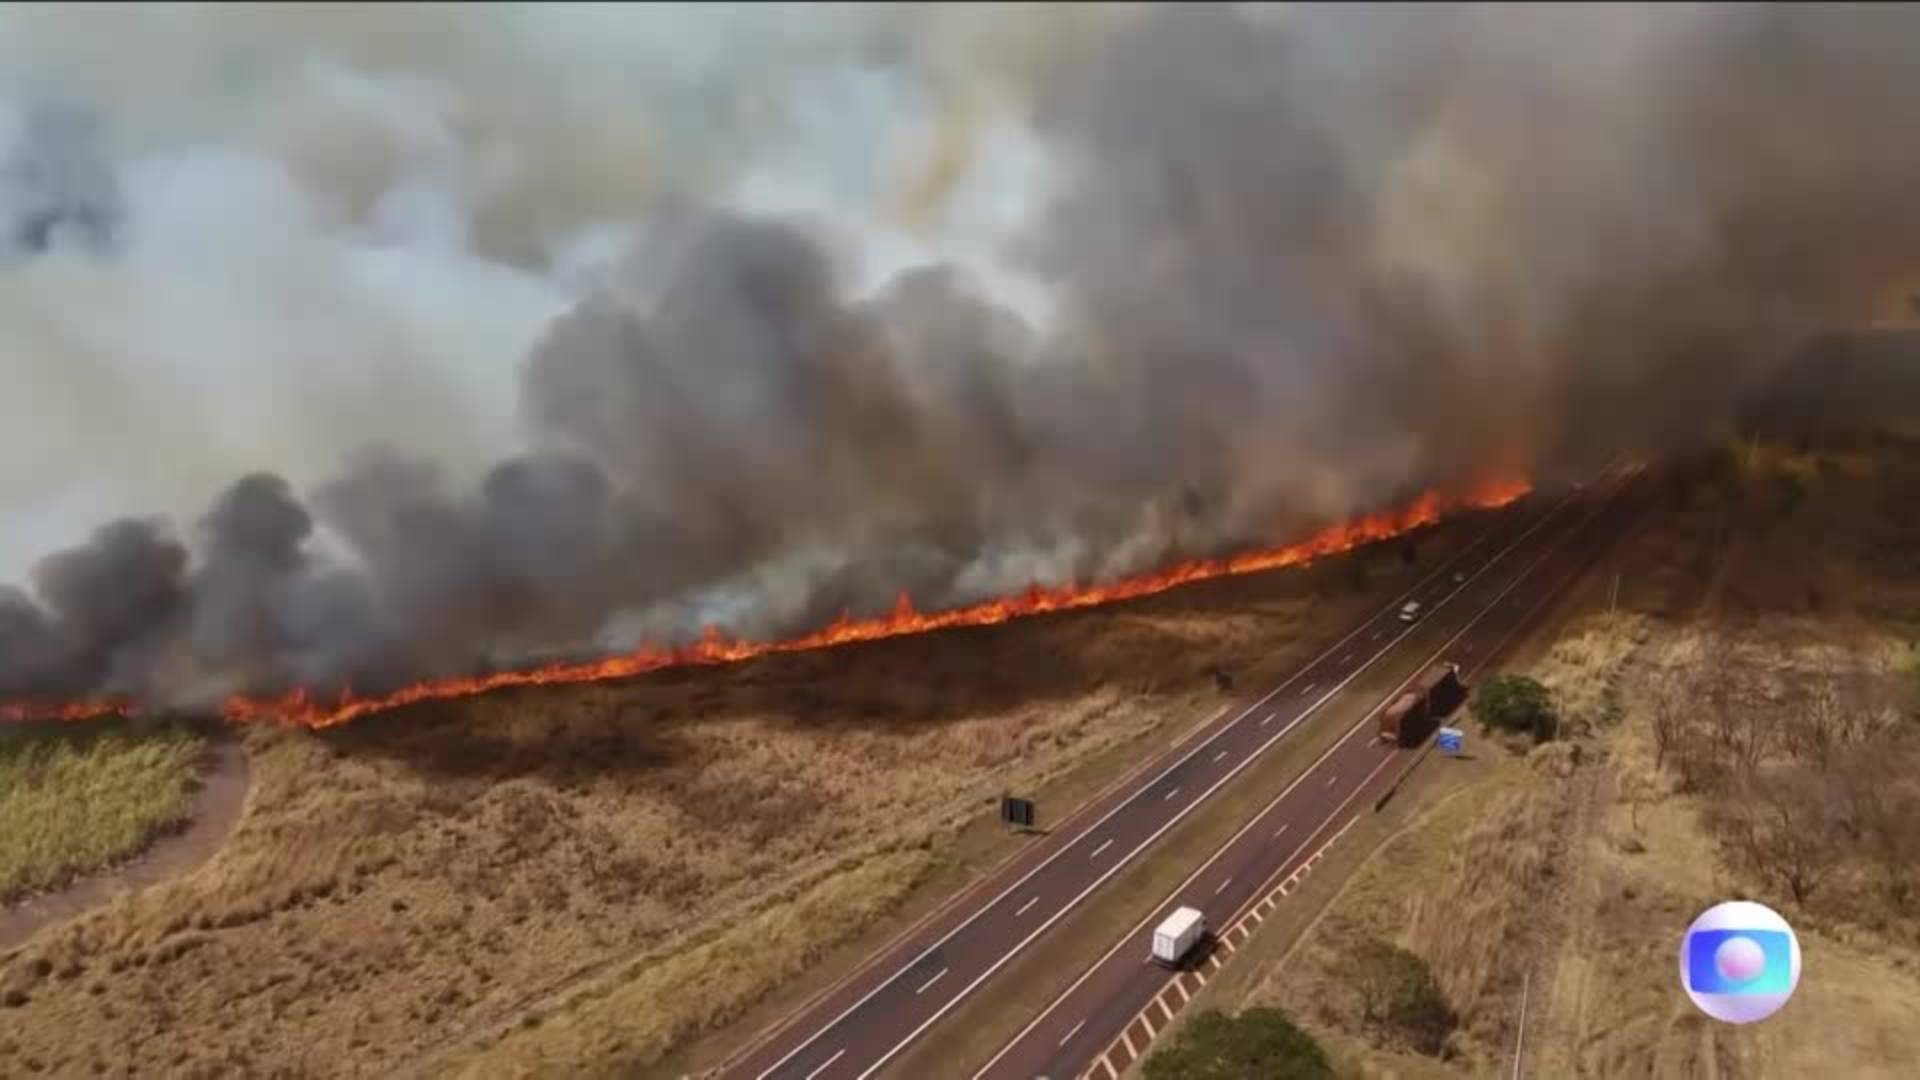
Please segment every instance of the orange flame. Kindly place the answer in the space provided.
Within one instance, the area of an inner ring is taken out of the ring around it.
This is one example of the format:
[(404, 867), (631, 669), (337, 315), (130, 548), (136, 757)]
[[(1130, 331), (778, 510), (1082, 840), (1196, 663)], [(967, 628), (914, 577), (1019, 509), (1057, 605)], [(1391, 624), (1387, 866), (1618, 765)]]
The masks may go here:
[[(1197, 581), (1300, 565), (1365, 544), (1382, 541), (1437, 521), (1448, 508), (1490, 509), (1511, 503), (1532, 490), (1525, 479), (1502, 479), (1450, 500), (1432, 491), (1403, 507), (1332, 526), (1298, 543), (1216, 559), (1185, 561), (1160, 572), (1089, 586), (1032, 587), (1018, 595), (942, 612), (921, 613), (903, 591), (888, 616), (858, 619), (844, 617), (816, 631), (785, 641), (759, 642), (729, 638), (711, 626), (698, 642), (671, 649), (643, 648), (634, 653), (586, 662), (548, 664), (534, 669), (425, 681), (385, 695), (359, 696), (348, 690), (327, 701), (301, 689), (273, 697), (234, 696), (221, 709), (227, 721), (238, 723), (269, 719), (316, 728), (331, 727), (367, 715), (422, 702), (470, 696), (508, 687), (568, 684), (629, 678), (670, 667), (731, 663), (763, 655), (823, 648), (958, 627), (991, 625), (1022, 617), (1076, 609), (1150, 595)], [(74, 720), (113, 714), (136, 716), (140, 708), (132, 702), (99, 700), (58, 705), (0, 705), (0, 720)]]

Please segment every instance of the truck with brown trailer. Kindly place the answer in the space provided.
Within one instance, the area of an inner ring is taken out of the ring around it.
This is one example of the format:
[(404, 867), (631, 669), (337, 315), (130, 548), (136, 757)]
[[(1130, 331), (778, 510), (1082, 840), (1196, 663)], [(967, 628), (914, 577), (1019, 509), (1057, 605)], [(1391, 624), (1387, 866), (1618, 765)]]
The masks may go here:
[(1378, 741), (1406, 747), (1417, 745), (1433, 731), (1439, 719), (1452, 710), (1465, 696), (1466, 690), (1459, 678), (1459, 665), (1443, 662), (1433, 665), (1416, 679), (1379, 714)]

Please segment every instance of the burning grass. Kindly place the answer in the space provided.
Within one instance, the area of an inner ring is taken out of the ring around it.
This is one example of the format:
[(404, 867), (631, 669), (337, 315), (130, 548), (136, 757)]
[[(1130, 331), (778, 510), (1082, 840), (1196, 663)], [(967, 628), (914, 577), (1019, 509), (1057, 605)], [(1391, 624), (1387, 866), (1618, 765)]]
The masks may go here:
[[(1106, 583), (1052, 587), (1033, 586), (1020, 595), (932, 613), (919, 612), (904, 592), (887, 615), (869, 618), (844, 617), (823, 628), (789, 640), (761, 642), (732, 638), (710, 625), (699, 642), (676, 648), (643, 648), (629, 655), (423, 682), (381, 695), (359, 695), (348, 689), (329, 699), (301, 688), (276, 697), (232, 696), (222, 708), (229, 721), (246, 722), (268, 719), (315, 728), (333, 727), (363, 716), (428, 702), (458, 699), (516, 687), (566, 685), (624, 679), (666, 669), (734, 663), (766, 655), (809, 651), (955, 628), (996, 625), (1014, 619), (1083, 609), (1152, 595), (1207, 580), (1299, 566), (1434, 524), (1448, 511), (1498, 508), (1525, 496), (1532, 488), (1525, 478), (1488, 479), (1462, 494), (1425, 493), (1406, 505), (1337, 523), (1295, 543), (1218, 558), (1184, 561), (1158, 571)], [(80, 719), (105, 714), (138, 714), (139, 702), (104, 700), (49, 704), (0, 703), (0, 722), (34, 719)]]
[(0, 1075), (134, 1069), (180, 1075), (234, 1075), (325, 1061), (324, 1073), (584, 1072), (616, 1063), (645, 1067), (691, 1037), (720, 1027), (903, 903), (932, 877), (954, 886), (975, 872), (947, 865), (960, 835), (991, 834), (977, 849), (981, 865), (1004, 855), (1013, 841), (991, 826), (992, 798), (1009, 786), (1048, 798), (1058, 783), (1079, 784), (1084, 761), (1123, 769), (1225, 703), (1219, 672), (1243, 684), (1296, 664), (1328, 631), (1385, 602), (1468, 532), (1443, 530), (1422, 540), (1417, 566), (1387, 546), (1292, 572), (1222, 580), (1108, 609), (657, 674), (643, 680), (514, 690), (458, 701), (428, 702), (370, 722), (312, 731), (267, 725), (244, 728), (254, 778), (247, 813), (216, 857), (195, 871), (41, 932), (0, 960)]
[(62, 885), (74, 877), (121, 861), (140, 851), (157, 836), (181, 824), (190, 811), (195, 788), (194, 771), (205, 749), (204, 740), (180, 727), (168, 727), (136, 733), (121, 728), (103, 732), (37, 729), (0, 736), (0, 903)]

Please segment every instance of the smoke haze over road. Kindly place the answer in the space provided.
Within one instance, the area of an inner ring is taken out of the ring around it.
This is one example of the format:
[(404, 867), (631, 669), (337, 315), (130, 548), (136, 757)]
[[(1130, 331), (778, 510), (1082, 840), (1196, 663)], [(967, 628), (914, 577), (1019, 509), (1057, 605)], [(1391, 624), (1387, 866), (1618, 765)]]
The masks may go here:
[(120, 693), (182, 704), (286, 686), (383, 685), (548, 649), (683, 640), (710, 624), (757, 637), (887, 608), (903, 588), (925, 609), (1274, 541), (1432, 489), (1705, 437), (1809, 333), (1883, 313), (1914, 284), (1918, 8), (1888, 7), (799, 7), (323, 6), (94, 9), (13, 5), (0, 14), (0, 581), (0, 697)]

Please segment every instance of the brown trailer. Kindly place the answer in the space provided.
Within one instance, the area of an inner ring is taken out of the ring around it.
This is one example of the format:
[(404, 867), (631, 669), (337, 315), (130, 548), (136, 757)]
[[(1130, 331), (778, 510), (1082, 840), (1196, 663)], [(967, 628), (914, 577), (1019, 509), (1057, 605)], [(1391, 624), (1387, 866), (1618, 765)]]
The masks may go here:
[(1378, 734), (1379, 741), (1404, 746), (1415, 746), (1429, 735), (1439, 719), (1455, 707), (1465, 695), (1465, 689), (1458, 677), (1458, 665), (1441, 662), (1423, 672), (1408, 689), (1387, 706), (1380, 714)]

